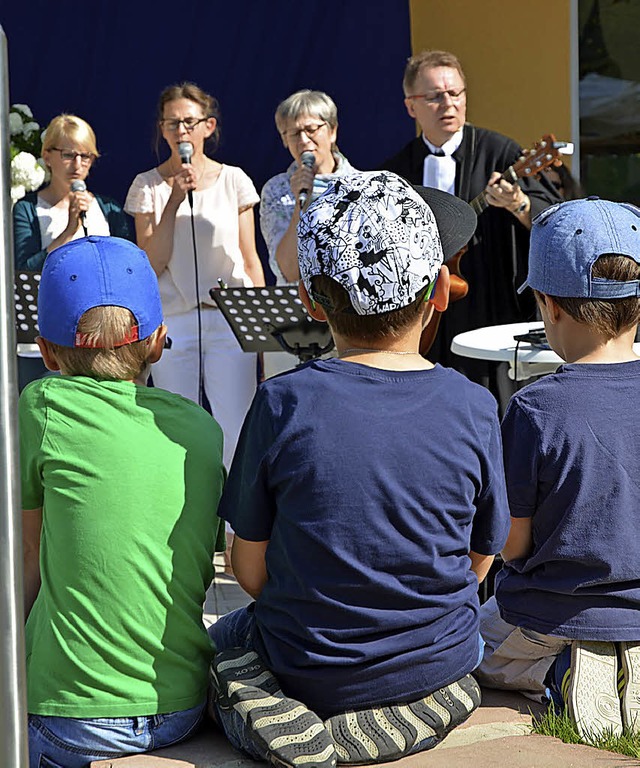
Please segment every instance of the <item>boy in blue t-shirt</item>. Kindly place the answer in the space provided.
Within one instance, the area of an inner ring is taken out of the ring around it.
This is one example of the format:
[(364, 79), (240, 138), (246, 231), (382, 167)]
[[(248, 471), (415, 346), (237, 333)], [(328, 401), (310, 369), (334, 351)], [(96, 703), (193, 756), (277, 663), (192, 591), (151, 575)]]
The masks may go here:
[[(554, 373), (524, 388), (512, 398), (502, 424), (508, 494), (511, 512), (511, 531), (502, 555), (506, 562), (496, 579), (496, 596), (481, 608), (481, 632), (486, 642), (484, 659), (478, 671), (480, 682), (492, 687), (517, 689), (540, 702), (549, 697), (567, 709), (583, 739), (592, 740), (604, 732), (640, 731), (640, 556), (637, 515), (640, 504), (640, 404), (640, 361), (632, 349), (640, 314), (640, 210), (633, 206), (591, 198), (567, 202), (547, 209), (533, 221), (527, 285), (534, 290), (550, 345), (567, 362)], [(620, 669), (623, 687), (620, 702), (616, 678)]]
[(471, 675), (480, 655), (477, 588), (507, 537), (508, 519), (497, 408), (490, 393), (452, 370), (432, 364), (419, 355), (420, 335), (434, 312), (446, 309), (450, 277), (443, 263), (466, 243), (475, 229), (475, 215), (467, 204), (441, 191), (417, 189), (390, 172), (371, 172), (340, 178), (302, 214), (298, 230), (302, 299), (313, 318), (329, 322), (339, 356), (313, 361), (260, 386), (244, 425), (219, 512), (237, 532), (231, 558), (238, 581), (256, 602), (222, 618), (209, 630), (218, 651), (212, 669), (213, 713), (234, 746), (281, 766), (382, 762), (431, 748), (480, 704), (480, 690)]

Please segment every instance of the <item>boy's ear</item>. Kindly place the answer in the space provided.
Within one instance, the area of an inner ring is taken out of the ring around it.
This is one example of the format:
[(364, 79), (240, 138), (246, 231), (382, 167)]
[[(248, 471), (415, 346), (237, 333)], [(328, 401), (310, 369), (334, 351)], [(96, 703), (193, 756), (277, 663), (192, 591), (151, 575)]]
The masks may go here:
[(549, 320), (552, 324), (556, 324), (558, 322), (563, 311), (552, 297), (544, 293), (536, 292), (536, 298), (541, 307), (545, 312)]
[(429, 304), (431, 304), (440, 312), (444, 312), (447, 308), (449, 303), (450, 281), (450, 275), (448, 267), (444, 264), (443, 264), (436, 279), (437, 280), (433, 294), (429, 300)]
[(149, 339), (149, 354), (147, 360), (148, 363), (152, 364), (156, 362), (161, 358), (165, 345), (167, 333), (167, 326), (163, 323), (160, 327), (154, 339)]
[(298, 285), (300, 298), (307, 311), (312, 318), (320, 322), (327, 322), (327, 318), (323, 308), (311, 299), (302, 280), (300, 280)]
[(44, 363), (47, 369), (51, 371), (60, 371), (60, 366), (56, 358), (55, 353), (50, 346), (48, 341), (39, 335), (36, 339), (36, 342), (38, 346)]

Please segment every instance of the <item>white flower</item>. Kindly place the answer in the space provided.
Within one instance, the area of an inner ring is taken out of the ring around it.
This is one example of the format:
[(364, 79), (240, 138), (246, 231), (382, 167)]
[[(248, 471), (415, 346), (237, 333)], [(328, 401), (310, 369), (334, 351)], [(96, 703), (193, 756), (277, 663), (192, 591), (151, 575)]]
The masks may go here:
[(35, 157), (29, 153), (25, 152), (20, 152), (15, 156), (11, 162), (11, 183), (12, 189), (15, 187), (24, 187), (27, 191), (31, 191), (40, 187), (45, 178), (45, 173), (43, 169), (37, 162)]
[(23, 134), (27, 137), (32, 133), (39, 130), (39, 124), (34, 121), (30, 121), (25, 124), (23, 128)]
[(30, 108), (25, 104), (13, 104), (11, 109), (19, 111), (23, 113), (27, 117), (32, 118), (33, 114)]
[(18, 134), (22, 132), (23, 125), (23, 121), (20, 115), (14, 112), (9, 112), (9, 123), (10, 135), (14, 135)]
[(25, 196), (27, 190), (21, 185), (12, 186), (10, 192), (12, 204), (14, 204), (20, 199)]

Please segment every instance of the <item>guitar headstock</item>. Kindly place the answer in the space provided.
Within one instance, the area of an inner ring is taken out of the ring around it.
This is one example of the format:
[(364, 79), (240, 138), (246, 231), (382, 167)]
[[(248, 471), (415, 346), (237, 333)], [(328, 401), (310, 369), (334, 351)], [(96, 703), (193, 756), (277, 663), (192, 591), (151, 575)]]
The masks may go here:
[(552, 134), (547, 134), (530, 149), (525, 151), (525, 154), (514, 163), (511, 169), (517, 178), (528, 177), (532, 177), (538, 174), (546, 168), (552, 165), (561, 165), (560, 149), (566, 146), (566, 142), (558, 142)]

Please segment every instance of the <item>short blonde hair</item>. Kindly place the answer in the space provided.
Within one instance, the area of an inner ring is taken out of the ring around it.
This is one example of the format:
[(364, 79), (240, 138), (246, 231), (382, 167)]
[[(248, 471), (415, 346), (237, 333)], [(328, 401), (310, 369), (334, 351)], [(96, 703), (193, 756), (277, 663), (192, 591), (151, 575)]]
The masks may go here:
[(86, 336), (87, 343), (100, 343), (102, 348), (72, 348), (48, 342), (54, 353), (57, 361), (67, 374), (87, 376), (98, 379), (133, 380), (141, 376), (148, 364), (151, 346), (157, 337), (161, 326), (145, 339), (120, 346), (114, 346), (127, 336), (136, 321), (130, 310), (116, 306), (98, 306), (85, 312), (78, 323), (77, 332)]
[(99, 155), (95, 134), (92, 128), (86, 121), (79, 117), (71, 114), (60, 114), (52, 119), (46, 129), (42, 148), (42, 152), (56, 148), (66, 139), (70, 140), (95, 155), (96, 159)]

